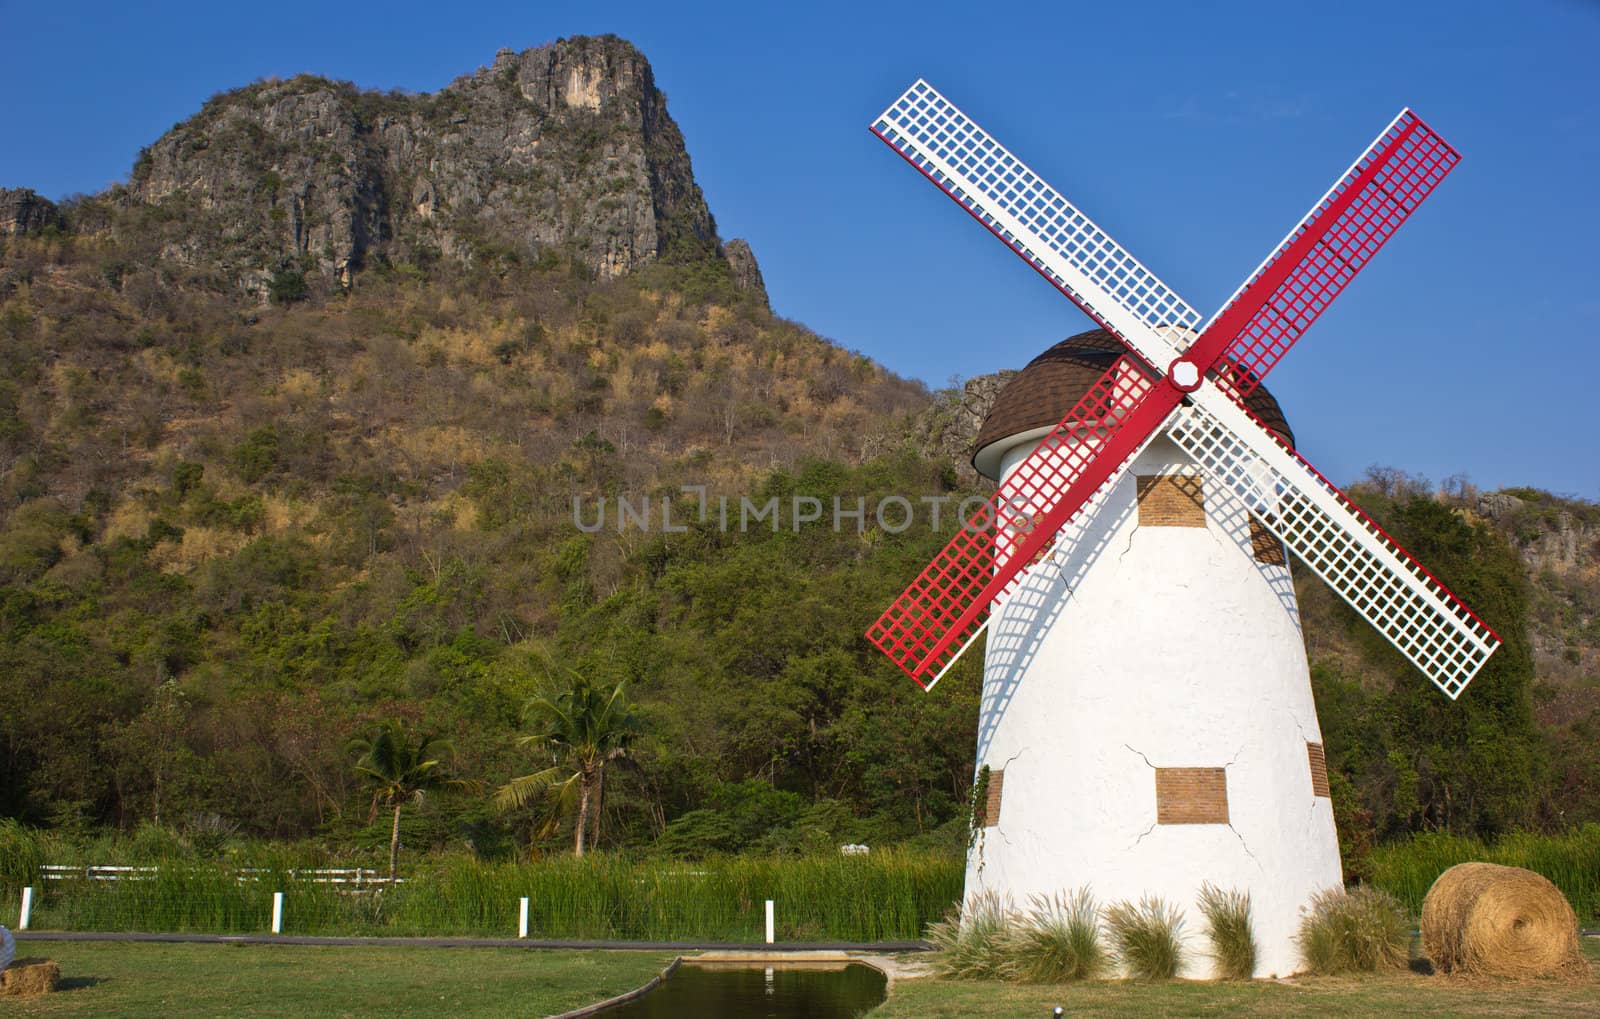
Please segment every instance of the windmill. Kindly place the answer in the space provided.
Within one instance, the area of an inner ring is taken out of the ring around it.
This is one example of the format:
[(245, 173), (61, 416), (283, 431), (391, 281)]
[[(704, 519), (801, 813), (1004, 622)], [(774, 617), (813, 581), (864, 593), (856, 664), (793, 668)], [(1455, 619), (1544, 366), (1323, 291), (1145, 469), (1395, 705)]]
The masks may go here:
[(867, 632), (868, 639), (926, 689), (988, 629), (978, 751), (983, 836), (968, 855), (966, 895), (991, 889), (1016, 899), (1088, 885), (1102, 902), (1158, 894), (1191, 915), (1202, 882), (1250, 891), (1259, 946), (1257, 975), (1295, 971), (1297, 914), (1314, 892), (1341, 882), (1325, 764), (1284, 546), (1314, 571), (1449, 697), (1455, 699), (1500, 643), (1492, 631), (1291, 448), (1292, 437), (1261, 380), (1460, 159), (1458, 154), (1409, 110), (1402, 111), (1208, 321), (1078, 209), (921, 79), (875, 120), (871, 130), (1103, 327), (1048, 350), (1007, 386), (981, 432), (973, 465), (1000, 483), (992, 496)]

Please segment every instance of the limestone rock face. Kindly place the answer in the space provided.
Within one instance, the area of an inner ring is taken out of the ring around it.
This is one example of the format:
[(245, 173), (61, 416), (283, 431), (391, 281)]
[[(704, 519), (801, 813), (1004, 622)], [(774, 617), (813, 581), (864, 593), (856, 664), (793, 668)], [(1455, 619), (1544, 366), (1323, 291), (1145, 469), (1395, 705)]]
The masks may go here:
[(767, 299), (763, 278), (755, 256), (746, 240), (736, 238), (728, 241), (723, 245), (723, 252), (731, 270), (735, 287), (741, 291), (756, 294), (765, 306)]
[(1557, 509), (1547, 513), (1539, 513), (1539, 507), (1515, 495), (1503, 491), (1479, 495), (1477, 511), (1511, 533), (1532, 576), (1548, 574), (1561, 578), (1595, 576), (1600, 558), (1600, 532), (1567, 509)]
[(0, 236), (18, 235), (35, 232), (50, 226), (62, 227), (64, 218), (54, 204), (30, 189), (0, 189)]
[(977, 477), (971, 465), (974, 442), (1001, 390), (1018, 372), (1007, 369), (968, 379), (959, 391), (948, 394), (922, 415), (915, 426), (920, 436), (920, 444), (937, 458), (954, 464), (960, 477), (969, 482)]
[(999, 393), (1018, 372), (1009, 368), (998, 372), (972, 377), (958, 389), (944, 390), (934, 394), (934, 402), (914, 418), (903, 433), (871, 435), (862, 444), (862, 458), (877, 456), (905, 442), (939, 462), (947, 464), (962, 483), (969, 485), (980, 482), (980, 476), (971, 464), (974, 442)]
[(551, 250), (604, 278), (619, 276), (650, 260), (717, 257), (716, 227), (693, 175), (685, 144), (643, 55), (621, 38), (574, 37), (519, 53), (502, 49), (492, 63), (432, 94), (379, 93), (313, 76), (259, 83), (212, 98), (197, 115), (178, 125), (142, 153), (120, 200), (184, 228), (166, 231), (165, 256), (217, 269), (253, 288), (291, 264), (325, 285), (337, 286), (377, 258), (423, 265), (441, 259), (465, 262), (500, 257), (536, 258)]

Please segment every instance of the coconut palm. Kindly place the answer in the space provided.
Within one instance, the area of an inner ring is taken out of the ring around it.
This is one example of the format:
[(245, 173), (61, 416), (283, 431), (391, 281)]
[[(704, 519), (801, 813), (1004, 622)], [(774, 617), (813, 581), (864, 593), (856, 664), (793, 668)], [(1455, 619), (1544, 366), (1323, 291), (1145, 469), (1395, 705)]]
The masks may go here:
[(541, 796), (552, 809), (551, 822), (558, 823), (561, 816), (576, 807), (574, 855), (583, 856), (588, 838), (590, 845), (597, 836), (605, 770), (609, 763), (627, 757), (632, 741), (641, 729), (641, 718), (627, 701), (621, 682), (612, 687), (597, 687), (576, 672), (569, 672), (570, 686), (553, 696), (540, 696), (528, 700), (523, 716), (535, 726), (535, 731), (517, 740), (519, 745), (532, 748), (541, 760), (548, 757), (550, 765), (536, 772), (511, 779), (494, 794), (494, 805), (503, 810), (520, 809)]
[(392, 807), (392, 828), (389, 859), (389, 875), (392, 880), (396, 875), (402, 806), (407, 802), (421, 804), (426, 791), (450, 782), (444, 775), (441, 755), (451, 752), (450, 742), (425, 732), (414, 744), (399, 722), (391, 720), (381, 724), (370, 737), (353, 740), (348, 748), (359, 755), (355, 766), (358, 773), (373, 787), (372, 812), (374, 817), (380, 805)]

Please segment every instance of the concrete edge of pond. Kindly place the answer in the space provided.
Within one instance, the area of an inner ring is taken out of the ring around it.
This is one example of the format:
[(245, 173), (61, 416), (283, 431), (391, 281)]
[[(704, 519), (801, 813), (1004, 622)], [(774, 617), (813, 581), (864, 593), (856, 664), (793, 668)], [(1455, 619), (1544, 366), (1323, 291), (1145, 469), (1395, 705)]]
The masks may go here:
[(658, 974), (639, 987), (599, 1002), (555, 1015), (548, 1019), (587, 1019), (613, 1007), (633, 1001), (655, 990), (685, 961), (681, 956), (676, 958)]
[(606, 1000), (548, 1017), (546, 1019), (587, 1019), (614, 1007), (633, 1001), (655, 990), (681, 966), (698, 966), (708, 968), (752, 968), (761, 963), (773, 963), (789, 968), (829, 968), (860, 964), (876, 970), (885, 976), (885, 999), (892, 989), (897, 976), (908, 978), (923, 975), (918, 967), (910, 966), (892, 955), (852, 951), (782, 949), (774, 951), (772, 946), (763, 946), (762, 950), (717, 949), (690, 956), (677, 956), (662, 972), (639, 987)]
[(758, 950), (739, 951), (717, 950), (679, 958), (686, 965), (714, 968), (752, 967), (764, 963), (772, 963), (788, 968), (839, 968), (854, 963), (863, 964), (879, 971), (886, 977), (888, 987), (892, 987), (897, 978), (913, 978), (926, 974), (925, 967), (880, 951), (838, 950), (785, 951), (777, 952)]

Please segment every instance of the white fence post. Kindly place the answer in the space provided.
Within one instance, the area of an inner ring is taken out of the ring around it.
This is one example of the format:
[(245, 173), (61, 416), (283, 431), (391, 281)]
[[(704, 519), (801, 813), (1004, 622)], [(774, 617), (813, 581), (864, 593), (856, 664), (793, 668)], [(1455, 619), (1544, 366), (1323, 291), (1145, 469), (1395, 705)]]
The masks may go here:
[(524, 939), (528, 937), (529, 907), (529, 897), (521, 897), (519, 908), (518, 937)]
[(33, 887), (27, 886), (22, 889), (20, 913), (18, 925), (18, 930), (27, 930), (30, 924), (33, 895)]
[(775, 938), (775, 931), (774, 900), (769, 899), (765, 901), (765, 927), (766, 943), (770, 944), (774, 942)]
[(271, 933), (280, 935), (281, 931), (283, 902), (283, 892), (274, 892), (271, 922)]

